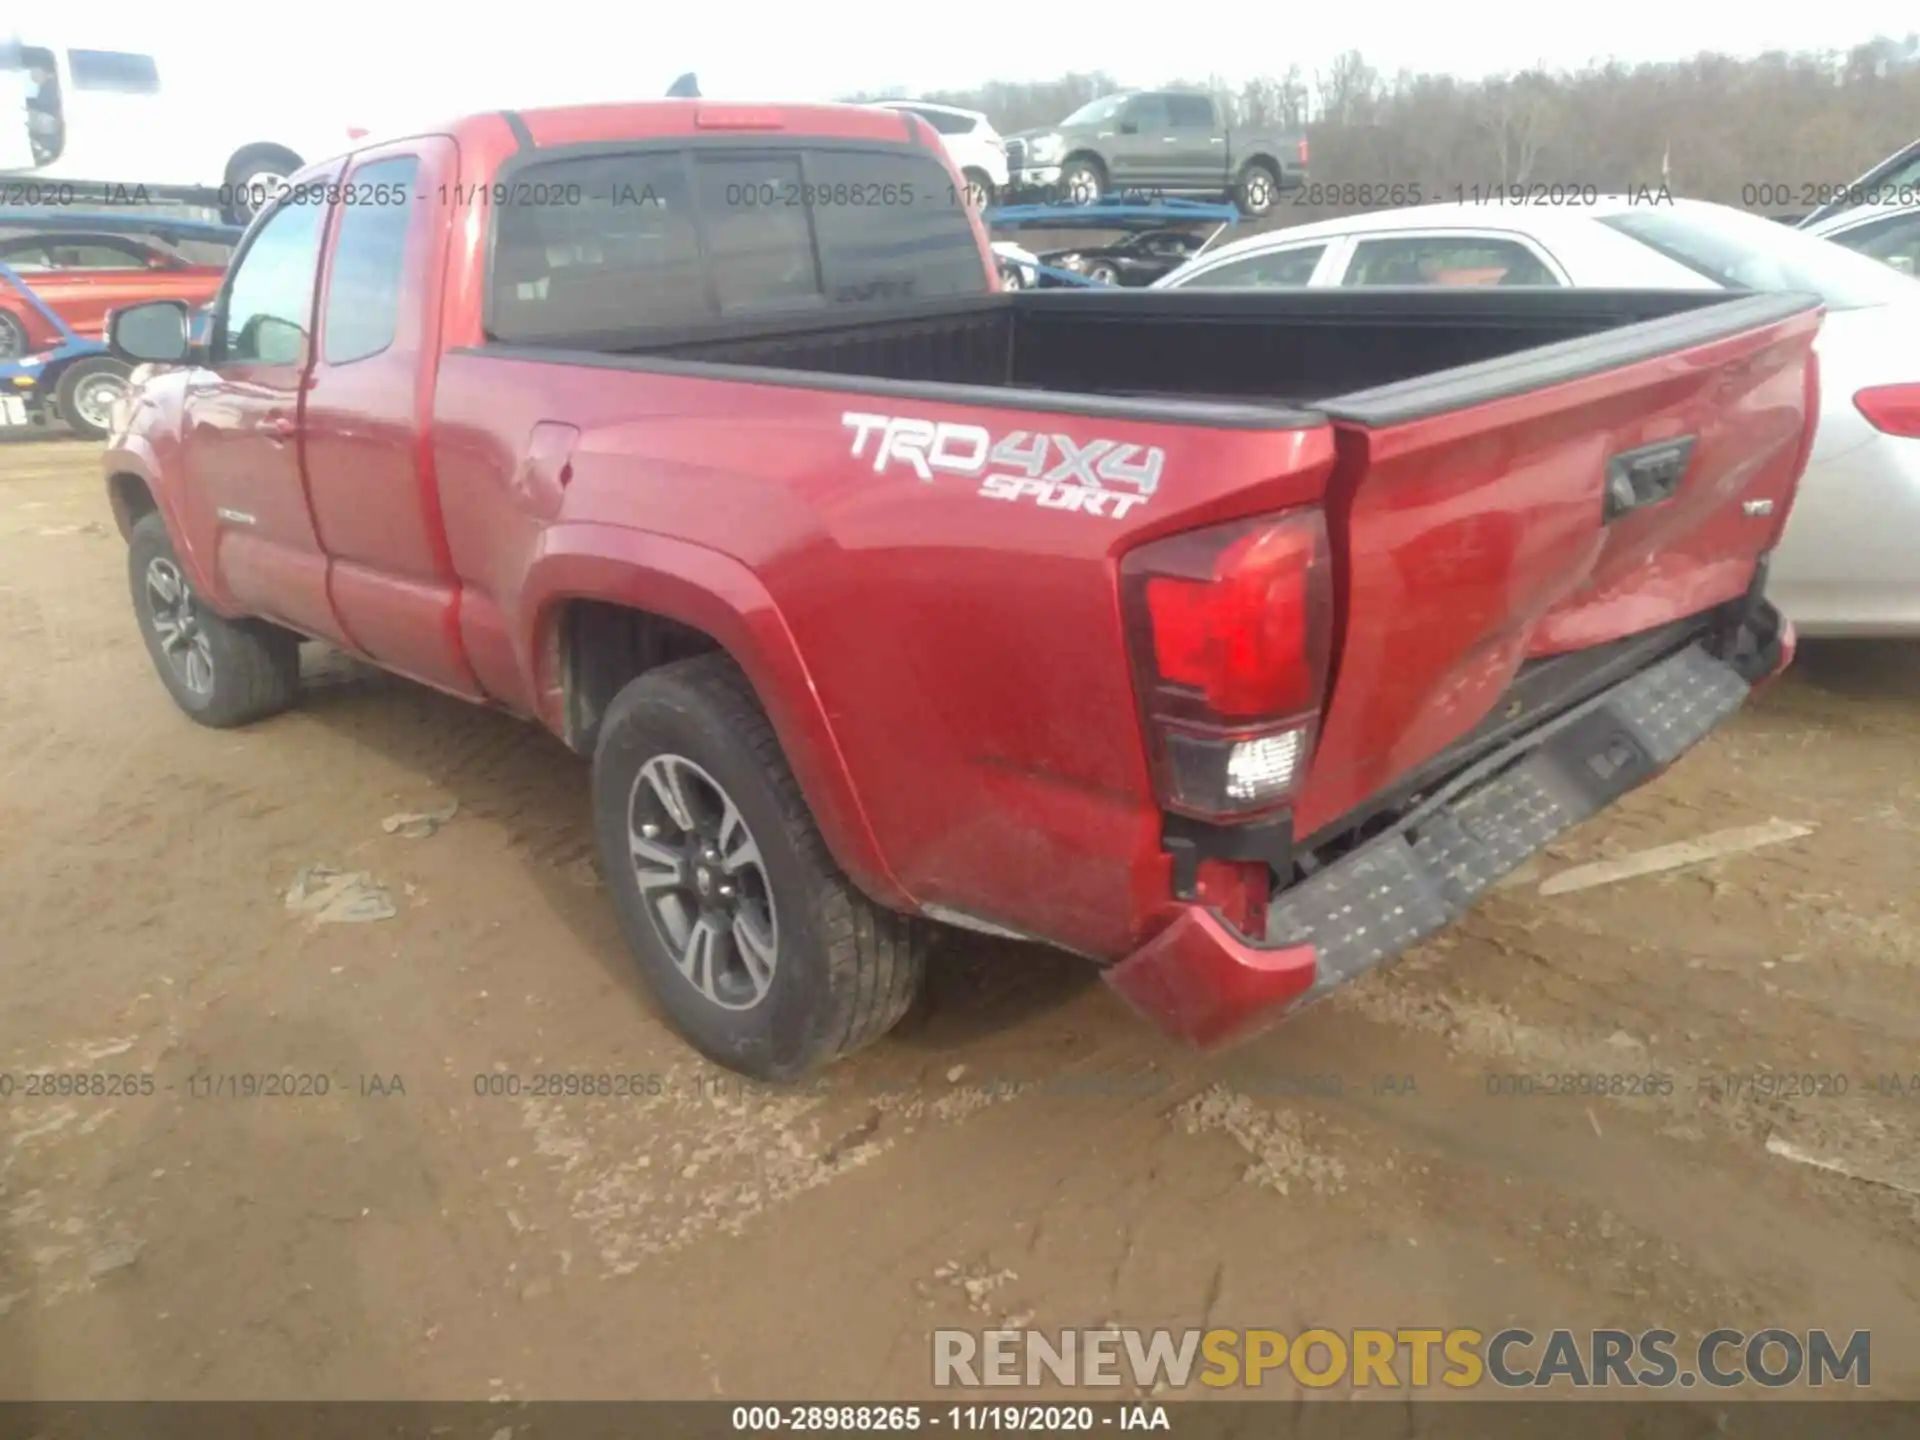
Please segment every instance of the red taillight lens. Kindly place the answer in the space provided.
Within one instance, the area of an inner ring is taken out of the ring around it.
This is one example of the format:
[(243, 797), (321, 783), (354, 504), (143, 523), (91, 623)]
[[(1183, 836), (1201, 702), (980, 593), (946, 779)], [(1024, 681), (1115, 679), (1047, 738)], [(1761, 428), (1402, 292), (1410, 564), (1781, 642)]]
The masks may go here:
[(1309, 140), (1303, 136), (1298, 143), (1298, 156), (1299, 162), (1303, 167), (1309, 164)]
[(1316, 703), (1314, 670), (1308, 652), (1312, 580), (1319, 547), (1325, 546), (1323, 528), (1287, 522), (1265, 527), (1236, 539), (1216, 558), (1206, 579), (1152, 577), (1146, 583), (1146, 603), (1152, 627), (1157, 672), (1163, 680), (1199, 691), (1213, 714), (1226, 719), (1253, 718), (1308, 710)]
[(1875, 428), (1887, 434), (1907, 438), (1920, 438), (1920, 384), (1902, 384), (1868, 388), (1857, 392), (1854, 397), (1855, 406)]
[(1204, 529), (1147, 544), (1124, 558), (1121, 569), (1135, 667), (1158, 789), (1169, 808), (1209, 818), (1260, 813), (1286, 801), (1305, 774), (1327, 675), (1331, 622), (1331, 580), (1324, 519), (1317, 509)]

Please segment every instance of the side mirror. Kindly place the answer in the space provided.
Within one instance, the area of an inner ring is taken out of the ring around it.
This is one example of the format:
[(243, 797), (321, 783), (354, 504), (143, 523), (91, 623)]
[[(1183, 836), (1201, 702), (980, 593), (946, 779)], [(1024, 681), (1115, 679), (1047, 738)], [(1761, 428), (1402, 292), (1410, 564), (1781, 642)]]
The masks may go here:
[(303, 366), (306, 362), (307, 332), (296, 323), (270, 315), (255, 315), (232, 344), (231, 358), (243, 358), (253, 364)]
[(149, 302), (116, 310), (110, 314), (107, 328), (109, 348), (115, 356), (133, 365), (146, 363), (177, 364), (187, 359), (190, 347), (189, 308), (184, 302), (168, 300)]

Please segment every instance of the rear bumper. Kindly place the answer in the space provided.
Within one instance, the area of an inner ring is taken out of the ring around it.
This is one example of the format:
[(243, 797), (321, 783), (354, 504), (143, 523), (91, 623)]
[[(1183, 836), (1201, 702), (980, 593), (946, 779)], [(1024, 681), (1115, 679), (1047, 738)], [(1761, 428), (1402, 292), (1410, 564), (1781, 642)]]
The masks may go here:
[(1447, 782), (1395, 824), (1274, 898), (1263, 937), (1247, 938), (1205, 907), (1190, 907), (1152, 941), (1105, 972), (1107, 981), (1129, 1004), (1175, 1037), (1203, 1047), (1234, 1039), (1299, 1010), (1453, 922), (1489, 887), (1560, 834), (1654, 777), (1733, 714), (1756, 687), (1789, 664), (1795, 643), (1791, 627), (1780, 621), (1761, 672), (1716, 657), (1702, 642), (1690, 645), (1537, 727)]

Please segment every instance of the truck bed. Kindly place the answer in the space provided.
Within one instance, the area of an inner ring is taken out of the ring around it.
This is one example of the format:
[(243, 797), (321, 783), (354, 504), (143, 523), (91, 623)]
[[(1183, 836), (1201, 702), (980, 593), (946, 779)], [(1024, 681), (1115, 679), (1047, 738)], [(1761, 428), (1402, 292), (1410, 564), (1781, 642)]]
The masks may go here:
[[(1193, 405), (1227, 404), (1302, 409), (1373, 424), (1463, 407), (1743, 331), (1807, 307), (1805, 297), (1686, 290), (1461, 288), (1396, 290), (1016, 292), (915, 307), (856, 322), (816, 317), (678, 332), (595, 335), (563, 353), (542, 347), (488, 346), (489, 350), (668, 373), (707, 373), (714, 364), (757, 372), (732, 378), (794, 384), (810, 376), (899, 382), (899, 393), (932, 398), (927, 386), (1042, 392), (1020, 402), (1039, 409), (1061, 408), (1061, 397), (1110, 397), (1147, 403), (1126, 412), (1157, 419), (1205, 419)], [(1005, 394), (960, 393), (942, 397), (962, 402), (1005, 404)], [(1490, 364), (1542, 348), (1518, 365)], [(1164, 414), (1153, 401), (1178, 405)]]

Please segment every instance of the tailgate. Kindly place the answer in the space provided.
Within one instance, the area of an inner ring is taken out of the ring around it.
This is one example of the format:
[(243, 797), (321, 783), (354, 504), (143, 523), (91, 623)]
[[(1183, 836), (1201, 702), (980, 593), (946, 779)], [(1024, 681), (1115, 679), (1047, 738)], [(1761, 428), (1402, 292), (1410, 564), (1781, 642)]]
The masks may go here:
[(1296, 834), (1311, 836), (1464, 735), (1492, 711), (1526, 660), (1613, 642), (1700, 613), (1746, 592), (1760, 557), (1775, 546), (1806, 457), (1817, 410), (1812, 345), (1820, 323), (1819, 300), (1805, 295), (1757, 295), (1348, 396), (1321, 406), (1335, 421), (1339, 458), (1325, 501), (1340, 600), (1331, 693), (1309, 782), (1296, 813)]

